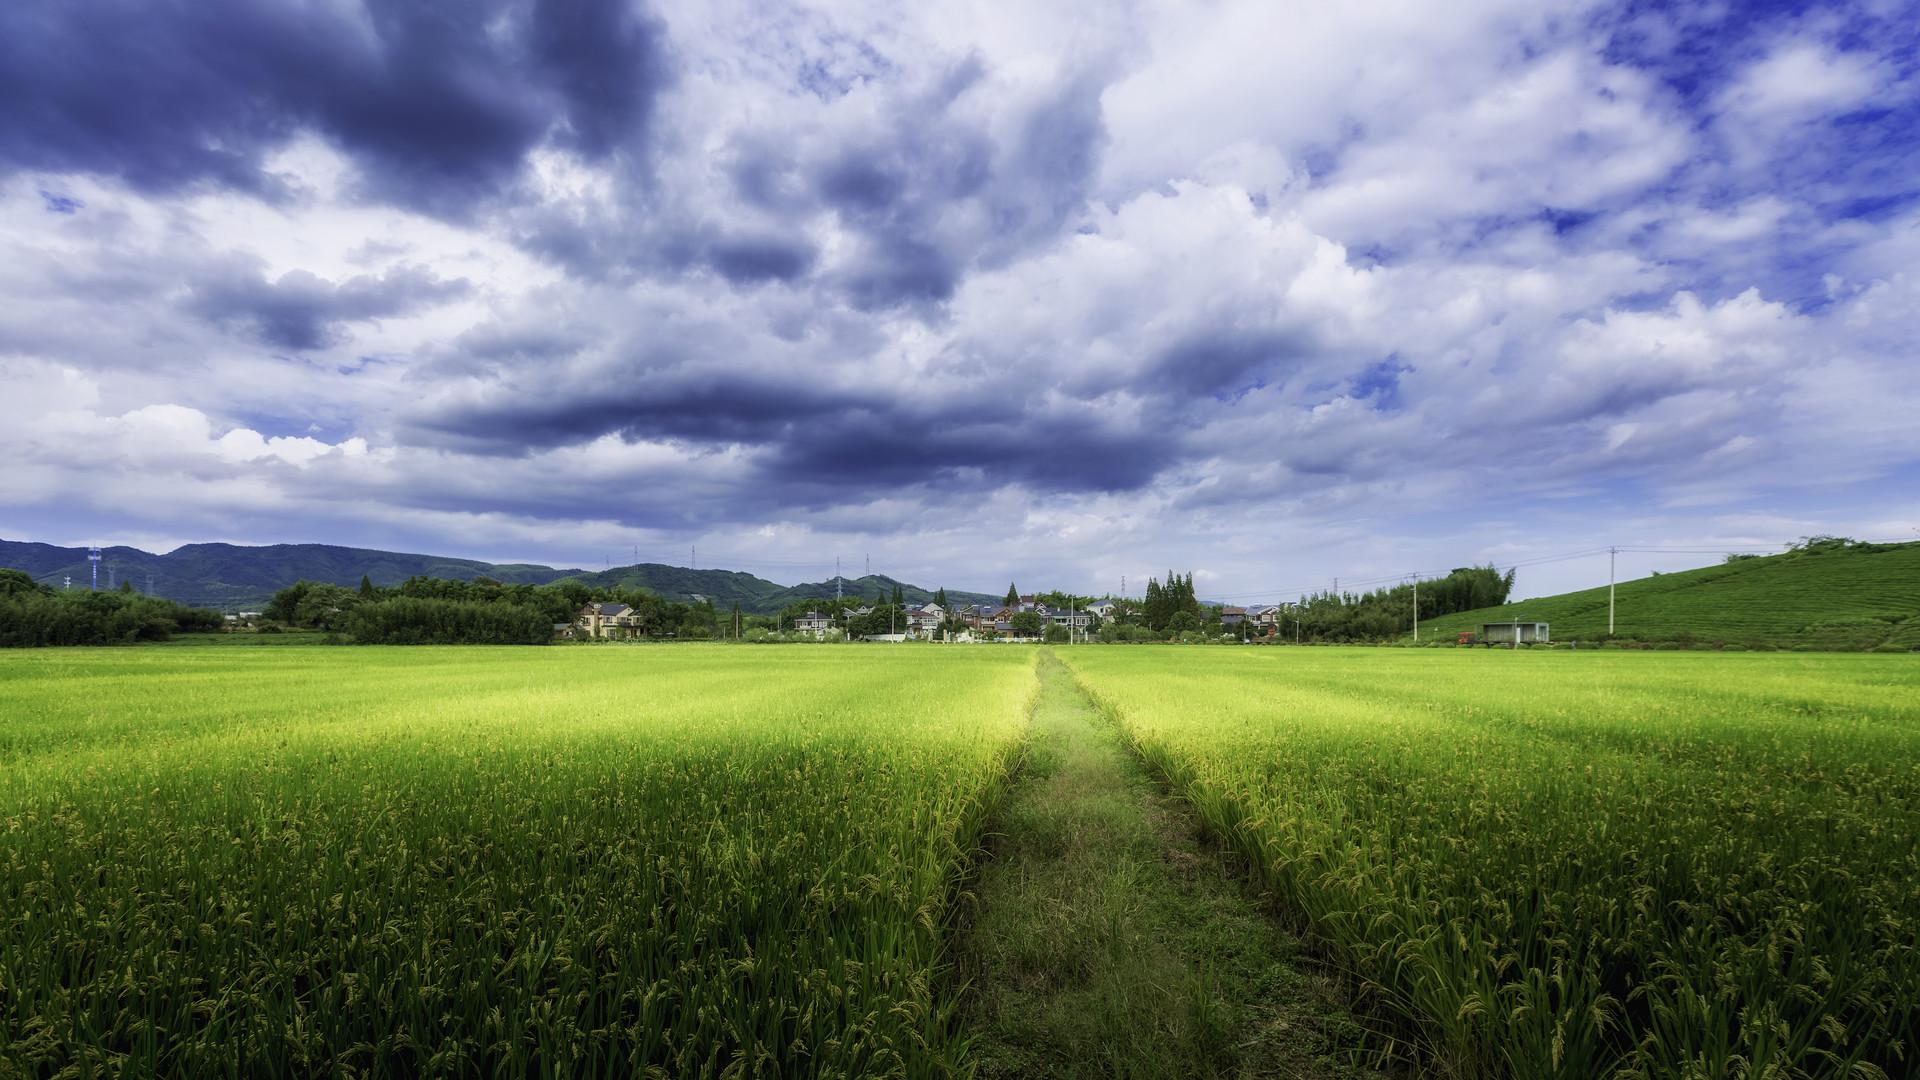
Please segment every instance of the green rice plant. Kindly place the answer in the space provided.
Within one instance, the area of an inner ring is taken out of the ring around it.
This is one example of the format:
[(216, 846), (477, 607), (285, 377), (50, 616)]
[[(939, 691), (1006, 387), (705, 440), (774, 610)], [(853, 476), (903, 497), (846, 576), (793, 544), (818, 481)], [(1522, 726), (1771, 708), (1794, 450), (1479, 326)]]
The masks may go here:
[(494, 1076), (946, 1075), (963, 1067), (964, 1041), (936, 987), (951, 893), (1003, 784), (1033, 694), (1032, 653), (1010, 650), (727, 650), (691, 646), (636, 649), (53, 650), (0, 657), (0, 1076), (104, 1075), (243, 1076), (489, 1075)]
[(1254, 859), (1279, 899), (1339, 955), (1382, 1007), (1401, 1016), (1435, 1064), (1459, 1076), (1906, 1076), (1920, 1068), (1920, 669), (1909, 657), (1452, 651), (1076, 649), (1062, 655), (1142, 754), (1186, 794), (1209, 824)]

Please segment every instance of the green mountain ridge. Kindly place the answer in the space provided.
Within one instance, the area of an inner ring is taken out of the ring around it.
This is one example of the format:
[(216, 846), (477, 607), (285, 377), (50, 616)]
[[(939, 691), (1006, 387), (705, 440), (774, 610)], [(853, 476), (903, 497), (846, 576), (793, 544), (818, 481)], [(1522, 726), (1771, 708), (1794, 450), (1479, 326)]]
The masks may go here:
[[(719, 608), (728, 609), (737, 602), (746, 613), (773, 614), (793, 604), (834, 597), (835, 580), (785, 586), (738, 571), (699, 570), (648, 563), (596, 572), (573, 571), (566, 575), (596, 587), (639, 586), (664, 597), (683, 602), (704, 594)], [(934, 591), (876, 573), (856, 578), (844, 577), (838, 579), (841, 592), (848, 598), (890, 598), (896, 585), (909, 605), (932, 600)], [(992, 603), (999, 599), (986, 594), (947, 589), (949, 603)]]
[[(1778, 555), (1746, 558), (1718, 565), (1619, 582), (1615, 591), (1615, 632), (1620, 637), (1662, 642), (1677, 641), (1752, 646), (1864, 649), (1886, 644), (1920, 647), (1920, 543), (1819, 545)], [(1604, 586), (1443, 616), (1421, 622), (1421, 638), (1446, 641), (1485, 622), (1511, 620), (1548, 622), (1553, 640), (1590, 640), (1607, 634), (1609, 589)]]
[[(748, 614), (773, 614), (791, 603), (834, 595), (833, 581), (786, 586), (739, 571), (688, 568), (651, 563), (593, 571), (517, 563), (503, 564), (441, 556), (317, 544), (253, 546), (205, 543), (186, 545), (162, 555), (124, 546), (103, 547), (99, 584), (103, 590), (127, 581), (140, 591), (221, 611), (259, 610), (276, 591), (301, 579), (350, 586), (357, 585), (363, 575), (379, 586), (394, 586), (415, 575), (468, 581), (482, 576), (508, 583), (544, 584), (575, 577), (590, 584), (637, 586), (679, 603), (703, 595), (724, 611), (737, 604)], [(0, 539), (0, 566), (23, 570), (42, 582), (59, 588), (69, 575), (75, 588), (87, 588), (91, 577), (86, 549)], [(932, 591), (879, 575), (841, 579), (846, 595), (871, 597), (899, 585), (906, 599), (918, 603), (931, 598)], [(994, 599), (986, 594), (948, 590), (953, 602), (985, 602)]]

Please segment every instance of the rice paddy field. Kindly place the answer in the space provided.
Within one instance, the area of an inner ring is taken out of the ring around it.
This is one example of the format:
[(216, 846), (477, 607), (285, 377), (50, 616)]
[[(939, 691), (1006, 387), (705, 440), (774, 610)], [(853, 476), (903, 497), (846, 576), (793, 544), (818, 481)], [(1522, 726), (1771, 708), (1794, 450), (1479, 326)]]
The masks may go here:
[(0, 1076), (498, 1075), (502, 1076), (927, 1075), (951, 1071), (962, 1048), (933, 985), (956, 876), (1001, 788), (1034, 690), (1030, 651), (736, 650), (693, 648), (617, 649), (358, 648), (41, 650), (0, 656)]
[(1247, 853), (1276, 895), (1394, 1015), (1431, 1065), (1462, 1076), (1907, 1076), (1920, 1070), (1920, 664), (1904, 657), (1337, 650), (1067, 649), (1062, 657), (1140, 752), (1195, 804), (1204, 820)]
[[(950, 956), (966, 873), (1018, 768), (1037, 686), (1035, 650), (1019, 646), (49, 649), (0, 655), (0, 1075), (964, 1076), (973, 1066)], [(1109, 722), (1250, 864), (1274, 905), (1342, 970), (1410, 1072), (1459, 1076), (1905, 1076), (1920, 1069), (1920, 662), (1892, 655), (1086, 646), (1055, 650)]]

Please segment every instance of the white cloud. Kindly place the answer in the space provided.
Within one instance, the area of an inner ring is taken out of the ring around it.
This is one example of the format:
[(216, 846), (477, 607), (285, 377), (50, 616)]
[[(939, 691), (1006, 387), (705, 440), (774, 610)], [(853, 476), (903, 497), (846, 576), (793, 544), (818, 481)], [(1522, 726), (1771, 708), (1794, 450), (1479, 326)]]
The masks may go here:
[(1822, 44), (1805, 41), (1789, 41), (1751, 65), (1720, 96), (1720, 107), (1739, 121), (1772, 124), (1802, 120), (1816, 115), (1844, 111), (1867, 101), (1883, 83), (1885, 75), (1877, 58), (1869, 54), (1842, 52)]

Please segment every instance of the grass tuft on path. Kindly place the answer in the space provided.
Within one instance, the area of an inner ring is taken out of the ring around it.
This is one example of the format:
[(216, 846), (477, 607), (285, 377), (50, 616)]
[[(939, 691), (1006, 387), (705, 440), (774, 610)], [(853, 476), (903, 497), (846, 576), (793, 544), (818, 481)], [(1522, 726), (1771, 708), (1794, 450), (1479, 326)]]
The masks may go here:
[(1202, 842), (1201, 826), (1182, 801), (1165, 793), (1049, 650), (1039, 657), (1040, 686), (1024, 768), (1002, 809), (975, 890), (977, 913), (959, 948), (959, 974), (969, 987), (963, 1011), (981, 1077), (1247, 1077), (1362, 1076), (1359, 1029), (1336, 1003), (1331, 983), (1306, 972), (1300, 943), (1260, 911), (1233, 856)]

